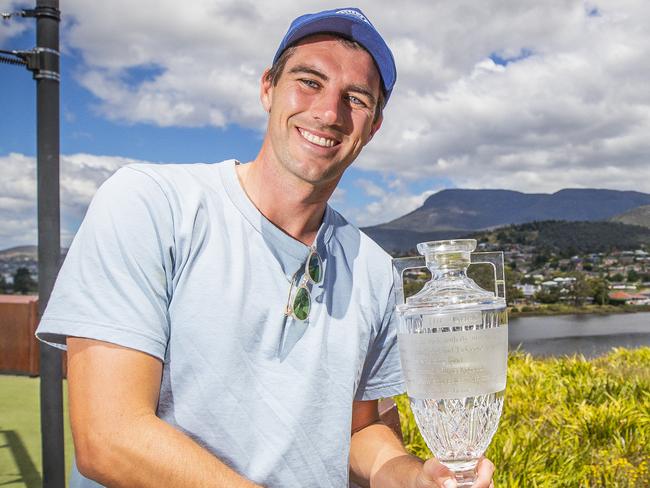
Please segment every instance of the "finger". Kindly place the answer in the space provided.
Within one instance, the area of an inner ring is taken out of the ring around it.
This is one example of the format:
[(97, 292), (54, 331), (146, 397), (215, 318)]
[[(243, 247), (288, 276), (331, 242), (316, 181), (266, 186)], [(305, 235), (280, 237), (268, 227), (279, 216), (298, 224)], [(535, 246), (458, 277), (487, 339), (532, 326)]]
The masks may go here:
[(457, 486), (453, 472), (433, 457), (425, 462), (423, 466), (421, 479), (422, 483), (416, 486), (434, 486), (442, 488), (455, 488)]
[(478, 462), (476, 470), (477, 474), (477, 478), (475, 482), (472, 486), (472, 488), (494, 488), (492, 477), (495, 470), (494, 464), (488, 459), (483, 456)]

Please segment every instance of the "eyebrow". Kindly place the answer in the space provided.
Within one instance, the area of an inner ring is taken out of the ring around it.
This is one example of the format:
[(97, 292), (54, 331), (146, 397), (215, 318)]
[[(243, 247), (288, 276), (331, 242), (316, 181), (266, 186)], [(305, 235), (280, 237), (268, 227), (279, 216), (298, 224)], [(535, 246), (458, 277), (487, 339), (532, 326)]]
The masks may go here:
[(312, 67), (305, 65), (297, 65), (290, 69), (288, 73), (294, 74), (301, 73), (305, 73), (313, 75), (325, 81), (330, 79), (323, 73)]
[[(296, 74), (303, 73), (310, 74), (324, 81), (328, 81), (329, 77), (320, 71), (308, 65), (301, 64), (293, 67), (288, 72), (292, 74)], [(364, 85), (353, 84), (353, 85), (348, 86), (348, 90), (357, 93), (364, 95), (370, 100), (371, 104), (376, 105), (378, 100), (376, 98), (368, 87)]]
[(353, 92), (362, 94), (366, 96), (370, 101), (372, 105), (376, 105), (377, 103), (376, 97), (372, 94), (372, 93), (366, 86), (362, 85), (350, 85), (349, 90)]

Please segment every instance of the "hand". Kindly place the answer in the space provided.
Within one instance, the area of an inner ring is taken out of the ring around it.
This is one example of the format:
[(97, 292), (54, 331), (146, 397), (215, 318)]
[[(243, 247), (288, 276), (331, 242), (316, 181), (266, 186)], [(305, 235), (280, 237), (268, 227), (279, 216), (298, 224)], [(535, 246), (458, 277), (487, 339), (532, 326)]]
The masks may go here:
[[(456, 488), (457, 484), (453, 472), (446, 467), (433, 457), (424, 463), (421, 470), (416, 479), (415, 488)], [(494, 484), (492, 480), (492, 476), (495, 469), (493, 463), (483, 456), (477, 464), (477, 479), (471, 488), (494, 488)]]

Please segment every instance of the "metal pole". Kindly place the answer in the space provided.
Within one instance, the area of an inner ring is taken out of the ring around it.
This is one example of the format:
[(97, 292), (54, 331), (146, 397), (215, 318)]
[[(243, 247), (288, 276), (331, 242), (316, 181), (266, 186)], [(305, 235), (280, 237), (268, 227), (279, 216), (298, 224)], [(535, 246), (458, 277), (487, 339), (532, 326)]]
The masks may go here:
[[(61, 253), (60, 244), (59, 152), (59, 116), (59, 25), (60, 17), (58, 0), (37, 0), (34, 15), (37, 21), (37, 52), (41, 60), (40, 69), (33, 74), (37, 82), (37, 154), (39, 299), (39, 307), (41, 316), (45, 309), (59, 269)], [(40, 342), (40, 385), (43, 488), (65, 488), (62, 376), (62, 355), (59, 350)]]

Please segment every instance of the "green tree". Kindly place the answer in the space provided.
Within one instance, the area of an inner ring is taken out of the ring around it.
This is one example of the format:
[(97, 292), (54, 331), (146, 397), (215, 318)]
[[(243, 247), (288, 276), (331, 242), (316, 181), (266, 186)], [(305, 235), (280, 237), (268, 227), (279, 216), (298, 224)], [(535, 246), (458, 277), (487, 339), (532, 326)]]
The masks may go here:
[(627, 281), (630, 282), (636, 282), (640, 280), (640, 276), (638, 272), (633, 269), (632, 269), (628, 271), (627, 276)]
[(617, 273), (610, 277), (610, 281), (618, 282), (622, 282), (623, 281), (625, 277), (620, 273)]
[(605, 279), (598, 277), (600, 278), (594, 278), (590, 280), (590, 284), (592, 292), (592, 296), (595, 304), (602, 305), (609, 303), (609, 295), (608, 297), (609, 289), (608, 283)]
[(16, 270), (13, 276), (14, 282), (13, 287), (14, 293), (20, 293), (25, 294), (31, 292), (37, 291), (38, 287), (37, 283), (31, 276), (29, 269), (25, 267), (21, 267)]
[(5, 275), (0, 274), (0, 293), (6, 293), (9, 287), (9, 286), (4, 276)]
[(544, 288), (535, 294), (535, 300), (541, 303), (546, 304), (550, 304), (559, 302), (560, 295), (558, 287), (550, 287), (548, 288)]
[(542, 267), (549, 261), (549, 257), (546, 253), (536, 254), (533, 260), (533, 267), (538, 268)]
[(528, 276), (521, 278), (520, 283), (523, 284), (535, 285), (536, 283), (536, 279), (531, 276)]
[(506, 295), (506, 300), (508, 305), (512, 305), (516, 299), (520, 299), (524, 297), (523, 292), (514, 285), (521, 282), (523, 275), (512, 268), (506, 266), (505, 271)]
[(577, 273), (573, 275), (576, 279), (573, 283), (569, 290), (569, 297), (573, 302), (574, 306), (582, 306), (587, 298), (593, 295), (593, 290), (589, 282), (585, 277), (584, 273)]

